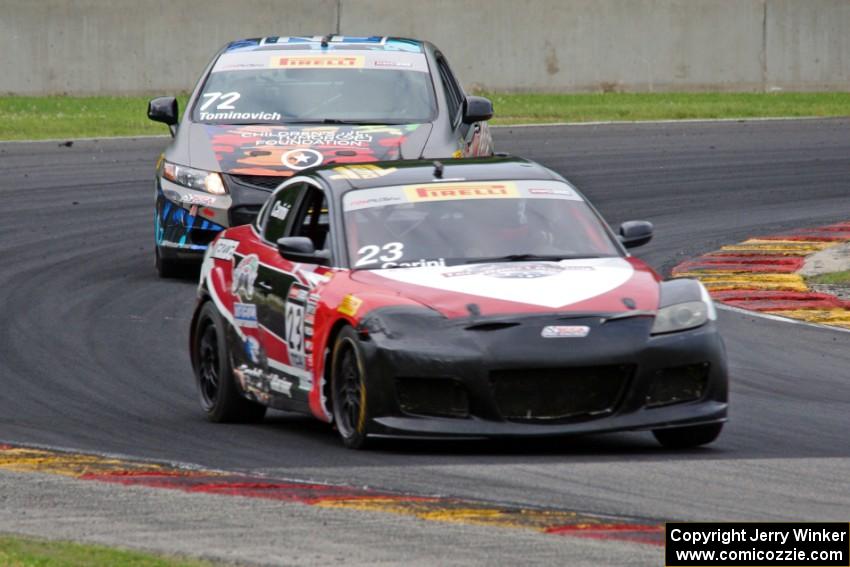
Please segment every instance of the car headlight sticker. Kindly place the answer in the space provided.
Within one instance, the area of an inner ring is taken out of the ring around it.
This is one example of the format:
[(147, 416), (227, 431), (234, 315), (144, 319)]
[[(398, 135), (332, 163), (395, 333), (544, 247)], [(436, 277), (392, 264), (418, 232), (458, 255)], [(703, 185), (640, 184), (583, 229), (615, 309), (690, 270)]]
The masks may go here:
[(227, 193), (226, 189), (220, 175), (215, 172), (211, 172), (192, 168), (163, 161), (162, 168), (162, 176), (169, 181), (188, 188), (216, 195), (223, 195)]

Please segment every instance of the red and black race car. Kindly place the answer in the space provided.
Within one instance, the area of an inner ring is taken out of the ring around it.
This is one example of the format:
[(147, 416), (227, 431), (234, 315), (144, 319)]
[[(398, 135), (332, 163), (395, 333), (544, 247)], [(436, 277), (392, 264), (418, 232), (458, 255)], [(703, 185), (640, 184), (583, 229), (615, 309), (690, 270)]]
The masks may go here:
[(694, 279), (662, 282), (656, 272), (624, 250), (650, 240), (653, 226), (640, 220), (622, 224), (616, 236), (582, 195), (559, 175), (535, 163), (510, 156), (449, 162), (405, 161), (317, 168), (288, 180), (271, 195), (254, 223), (224, 231), (209, 247), (202, 266), (198, 304), (191, 324), (191, 355), (204, 411), (212, 421), (252, 421), (262, 419), (267, 407), (306, 413), (335, 426), (347, 447), (361, 448), (370, 436), (476, 437), (561, 435), (622, 430), (651, 430), (665, 447), (688, 447), (709, 443), (719, 435), (727, 413), (727, 375), (724, 346), (715, 326), (716, 311), (704, 287)]

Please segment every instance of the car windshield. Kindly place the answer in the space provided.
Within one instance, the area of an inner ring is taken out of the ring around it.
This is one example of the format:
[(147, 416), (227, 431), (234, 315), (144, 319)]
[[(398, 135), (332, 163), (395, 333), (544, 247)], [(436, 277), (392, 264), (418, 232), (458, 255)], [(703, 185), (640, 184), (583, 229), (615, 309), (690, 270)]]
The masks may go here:
[(615, 257), (621, 254), (599, 218), (577, 192), (566, 183), (550, 181), (487, 182), (437, 183), (349, 191), (342, 197), (348, 250), (352, 267), (358, 269), (375, 269), (451, 265), (479, 262), (553, 260), (584, 258)]
[(422, 123), (433, 120), (436, 113), (433, 88), (424, 53), (346, 52), (328, 54), (305, 51), (260, 51), (244, 53), (225, 53), (219, 58), (206, 81), (193, 109), (193, 121), (220, 124), (338, 123), (379, 124)]

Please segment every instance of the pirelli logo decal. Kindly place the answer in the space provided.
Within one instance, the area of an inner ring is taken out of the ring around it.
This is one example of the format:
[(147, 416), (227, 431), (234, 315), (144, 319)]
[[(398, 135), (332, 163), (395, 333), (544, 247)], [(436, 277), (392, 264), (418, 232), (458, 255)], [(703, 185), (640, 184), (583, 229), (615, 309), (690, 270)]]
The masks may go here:
[(360, 68), (364, 67), (364, 56), (341, 55), (327, 56), (322, 55), (310, 56), (278, 56), (271, 57), (270, 67), (275, 68)]
[(514, 183), (505, 182), (501, 183), (468, 183), (446, 184), (433, 184), (417, 186), (405, 186), (405, 192), (408, 200), (412, 202), (427, 201), (504, 198), (516, 198), (520, 196)]

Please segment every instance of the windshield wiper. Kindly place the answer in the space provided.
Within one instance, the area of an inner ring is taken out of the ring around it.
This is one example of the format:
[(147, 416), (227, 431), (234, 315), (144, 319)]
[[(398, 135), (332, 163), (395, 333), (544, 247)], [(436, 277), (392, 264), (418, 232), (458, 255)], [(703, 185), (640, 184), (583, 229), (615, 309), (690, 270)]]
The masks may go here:
[(593, 259), (603, 257), (598, 255), (573, 255), (561, 254), (545, 255), (538, 254), (525, 253), (521, 254), (512, 254), (503, 256), (487, 257), (483, 257), (467, 259), (465, 263), (469, 264), (473, 263), (506, 262), (535, 261), (556, 261), (578, 259)]
[(339, 119), (325, 118), (318, 122), (325, 124), (357, 125), (390, 125), (405, 124), (408, 123), (404, 121), (392, 120), (377, 121), (373, 120), (353, 120)]
[(283, 125), (292, 124), (325, 124), (348, 125), (392, 125), (407, 124), (412, 123), (407, 121), (389, 120), (378, 121), (374, 120), (353, 120), (329, 118), (317, 118), (315, 119), (291, 120), (285, 120), (278, 123)]
[(394, 125), (411, 124), (415, 122), (388, 120), (384, 121), (348, 120), (326, 118), (324, 119), (294, 120), (272, 121), (235, 121), (213, 122), (201, 122), (205, 124), (228, 126), (269, 125), (318, 125), (325, 124), (348, 125)]
[(243, 121), (225, 121), (223, 122), (202, 122), (202, 124), (207, 124), (219, 126), (245, 126), (268, 125), (276, 125), (280, 122), (275, 122)]

